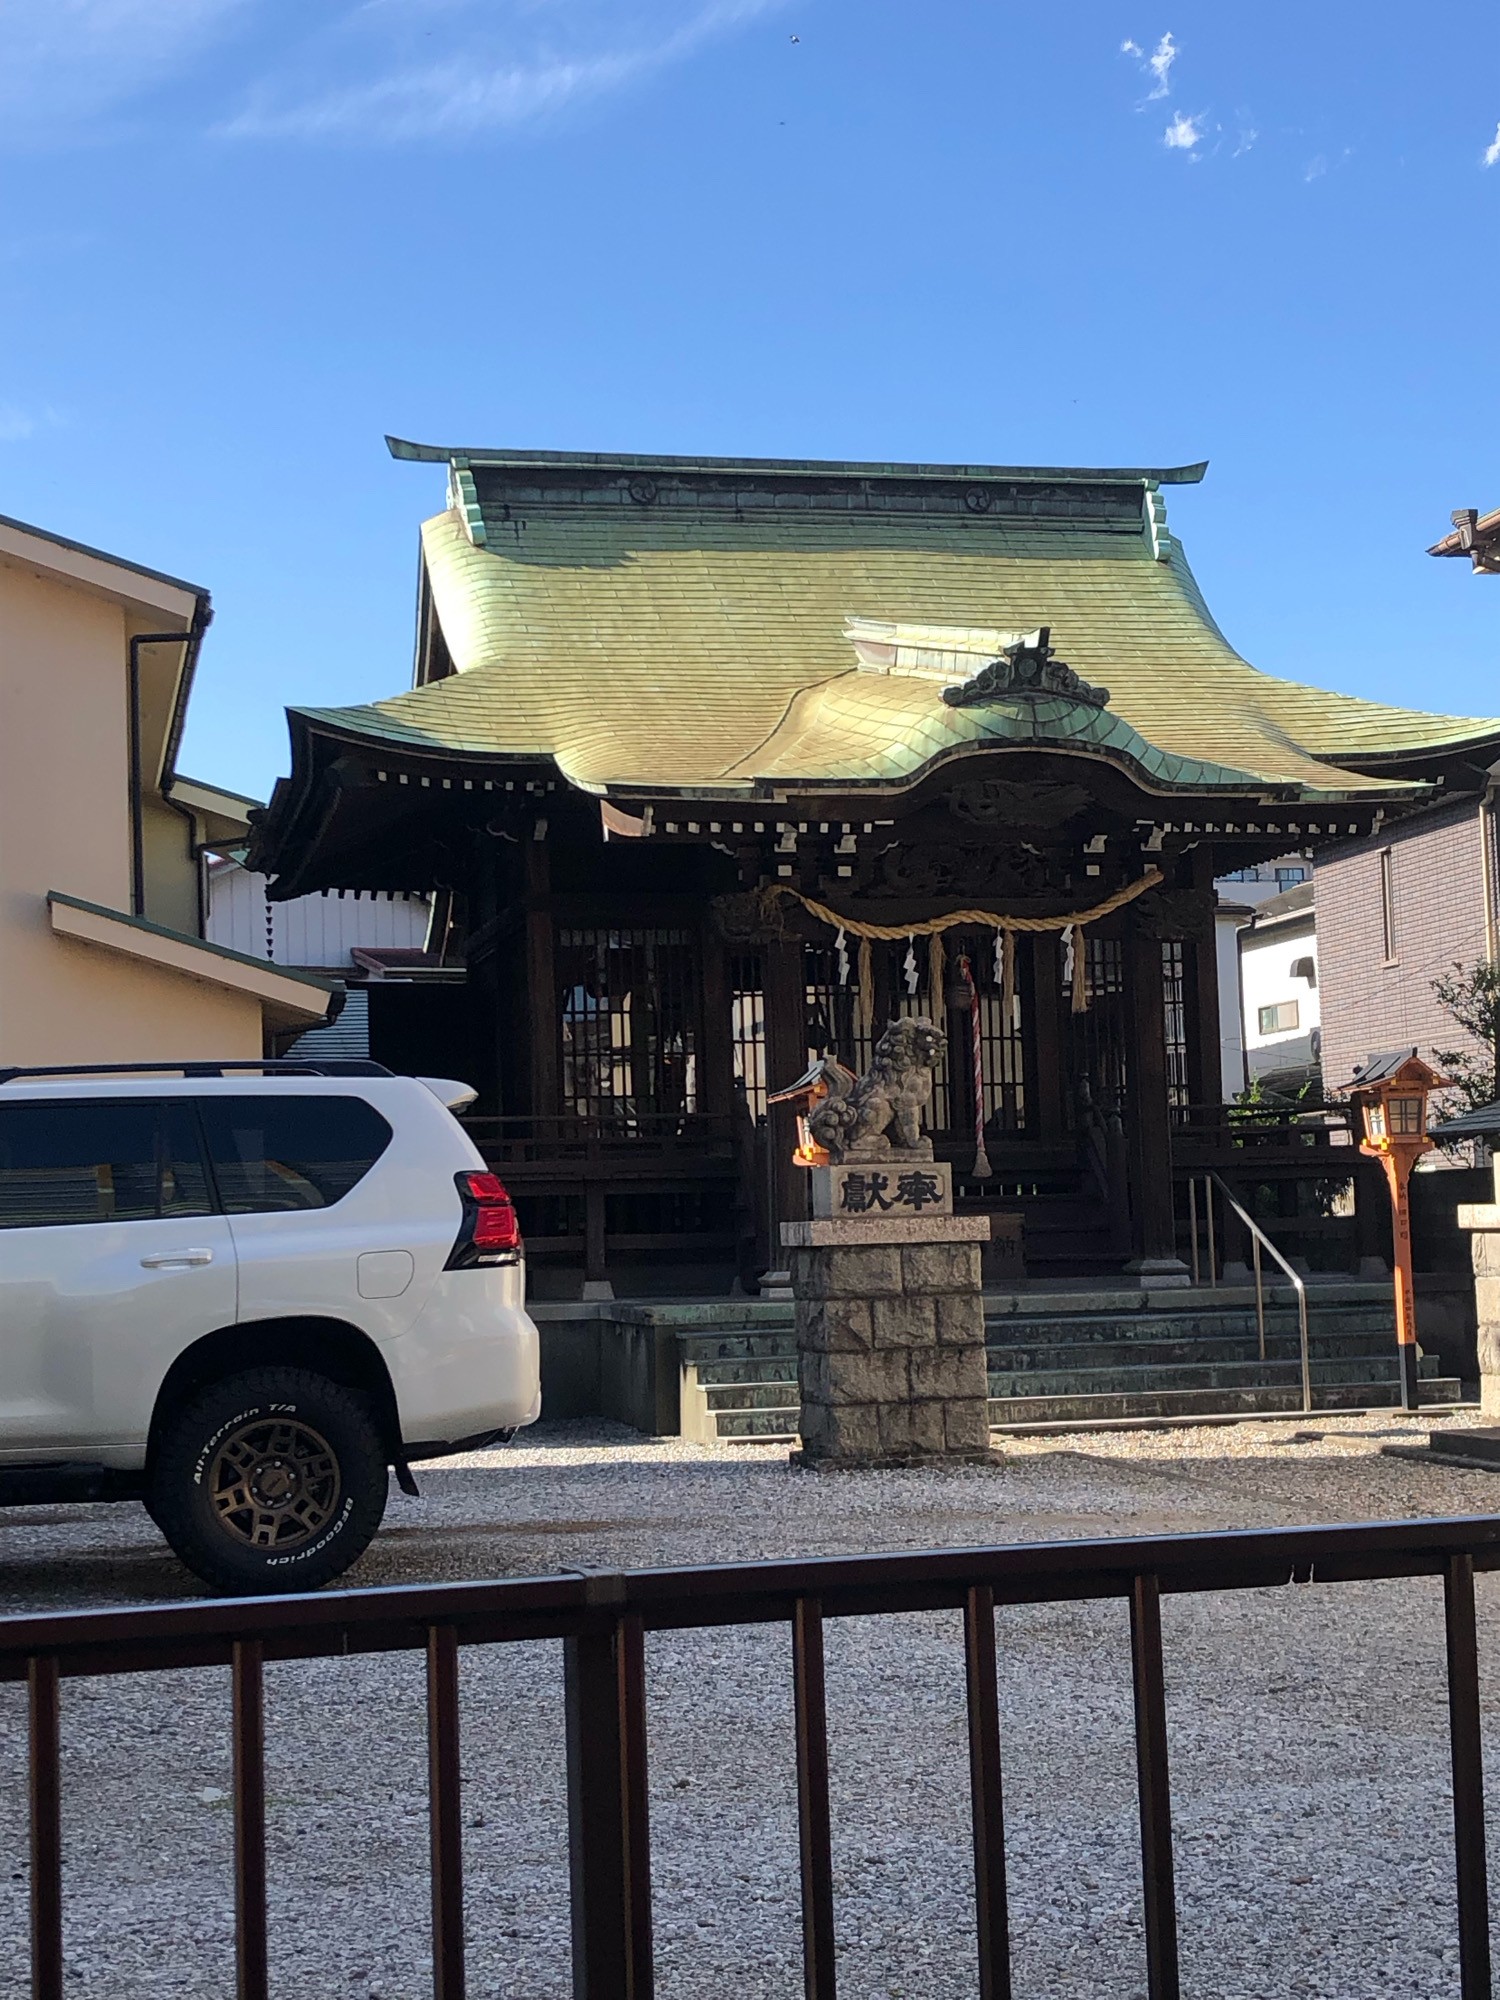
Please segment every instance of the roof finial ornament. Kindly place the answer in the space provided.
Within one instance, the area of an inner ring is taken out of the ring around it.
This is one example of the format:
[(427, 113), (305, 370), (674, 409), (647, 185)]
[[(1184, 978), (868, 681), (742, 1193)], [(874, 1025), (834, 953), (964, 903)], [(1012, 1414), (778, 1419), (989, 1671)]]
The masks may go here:
[(1064, 663), (1054, 658), (1050, 640), (1050, 627), (1043, 627), (1003, 649), (1001, 656), (985, 665), (969, 681), (943, 689), (943, 702), (955, 707), (974, 705), (996, 699), (1063, 699), (1102, 709), (1110, 700), (1109, 689), (1089, 684)]

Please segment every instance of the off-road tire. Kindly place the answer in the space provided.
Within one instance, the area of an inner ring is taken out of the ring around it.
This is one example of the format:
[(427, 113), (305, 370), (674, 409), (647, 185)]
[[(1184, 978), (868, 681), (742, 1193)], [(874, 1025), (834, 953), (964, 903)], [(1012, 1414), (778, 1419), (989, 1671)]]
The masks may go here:
[(148, 1511), (183, 1564), (217, 1592), (244, 1594), (316, 1589), (340, 1575), (363, 1553), (381, 1524), (388, 1492), (387, 1456), (373, 1412), (358, 1394), (308, 1370), (277, 1366), (241, 1372), (200, 1390), (167, 1416), (148, 1476)]

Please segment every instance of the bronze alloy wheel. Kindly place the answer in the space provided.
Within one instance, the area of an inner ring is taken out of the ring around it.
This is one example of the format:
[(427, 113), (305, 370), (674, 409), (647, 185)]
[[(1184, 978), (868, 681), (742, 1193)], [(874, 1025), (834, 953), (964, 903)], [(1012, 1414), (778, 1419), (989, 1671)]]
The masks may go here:
[(230, 1433), (217, 1448), (209, 1468), (207, 1488), (220, 1526), (235, 1539), (254, 1548), (281, 1552), (294, 1549), (315, 1538), (335, 1516), (342, 1488), (339, 1462), (324, 1436), (303, 1422), (283, 1417), (257, 1418)]

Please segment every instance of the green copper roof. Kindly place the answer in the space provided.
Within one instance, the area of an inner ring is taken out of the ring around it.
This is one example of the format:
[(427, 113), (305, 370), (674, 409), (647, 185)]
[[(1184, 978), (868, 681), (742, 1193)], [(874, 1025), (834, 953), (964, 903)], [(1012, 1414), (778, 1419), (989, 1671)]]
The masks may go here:
[[(297, 711), (315, 726), (410, 749), (549, 759), (577, 787), (732, 792), (807, 784), (909, 784), (947, 755), (1025, 744), (1111, 758), (1161, 791), (1284, 788), (1308, 797), (1378, 792), (1397, 781), (1342, 766), (1495, 737), (1500, 723), (1407, 711), (1273, 678), (1249, 666), (1219, 632), (1164, 518), (1158, 483), (1202, 473), (824, 466), (456, 453), (451, 506), (422, 531), (433, 605), (456, 672), (423, 688), (363, 707)], [(942, 698), (1015, 637), (1048, 625), (1058, 658), (1111, 695), (1107, 706), (1014, 698), (955, 708)], [(984, 480), (1010, 482), (1002, 511), (972, 499)]]

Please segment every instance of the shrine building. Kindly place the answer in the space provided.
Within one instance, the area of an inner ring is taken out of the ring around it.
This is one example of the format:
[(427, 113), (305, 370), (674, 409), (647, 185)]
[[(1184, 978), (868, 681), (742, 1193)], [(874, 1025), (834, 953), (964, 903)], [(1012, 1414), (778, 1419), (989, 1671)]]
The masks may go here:
[[(1240, 867), (1354, 838), (1482, 789), (1500, 750), (1500, 724), (1390, 707), (1263, 674), (1240, 657), (1216, 625), (1166, 519), (1165, 491), (1201, 480), (1205, 466), (1115, 470), (720, 460), (447, 449), (391, 441), (397, 459), (448, 466), (448, 506), (423, 527), (414, 688), (359, 707), (290, 710), (292, 766), (256, 827), (251, 858), (281, 897), (338, 888), (436, 892), (433, 947), (468, 976), (433, 991), (405, 1067), (466, 1077), (482, 1091), (470, 1129), (518, 1199), (539, 1295), (685, 1294), (751, 1288), (778, 1262), (776, 1222), (806, 1214), (806, 1175), (792, 1163), (796, 1110), (766, 1102), (826, 1051), (858, 1071), (890, 1017), (930, 1013), (949, 1038), (928, 1121), (963, 1210), (1020, 1216), (1031, 1274), (1185, 1273), (1188, 1176), (1244, 1157), (1222, 1105), (1213, 880)], [(1261, 1164), (1290, 1220), (1312, 1175), (1331, 1171), (1323, 1142), (1284, 1130)]]

